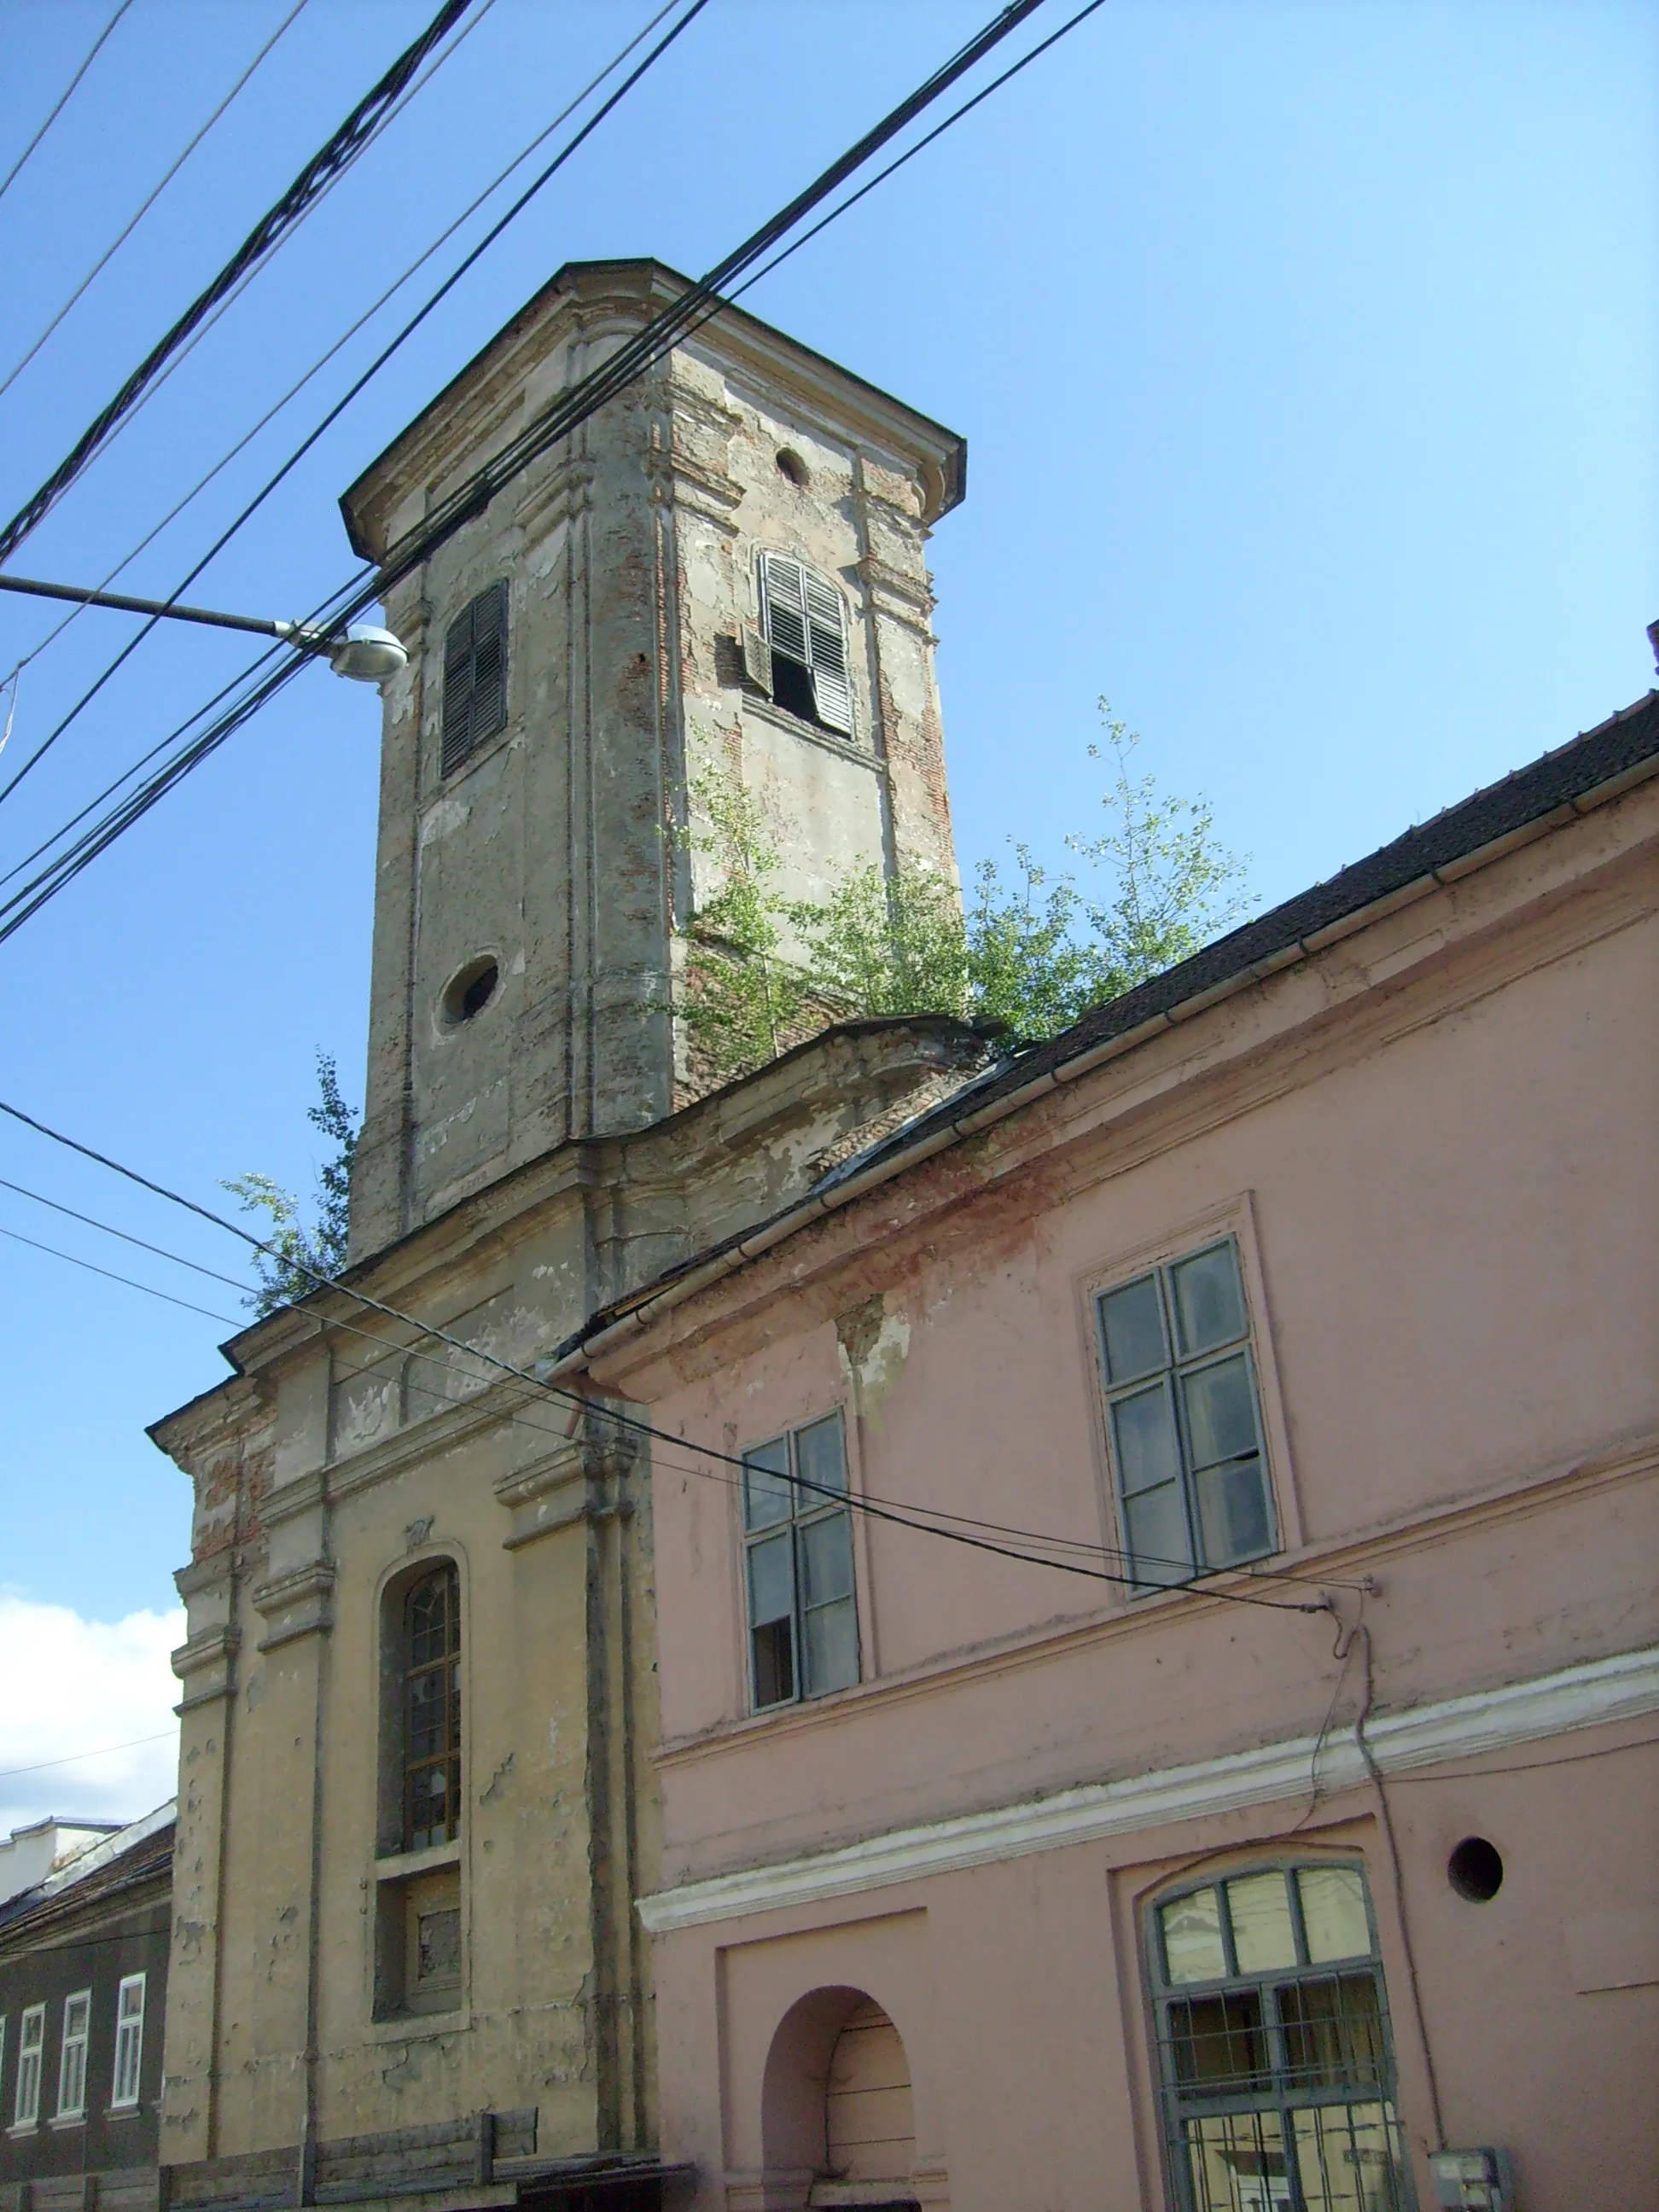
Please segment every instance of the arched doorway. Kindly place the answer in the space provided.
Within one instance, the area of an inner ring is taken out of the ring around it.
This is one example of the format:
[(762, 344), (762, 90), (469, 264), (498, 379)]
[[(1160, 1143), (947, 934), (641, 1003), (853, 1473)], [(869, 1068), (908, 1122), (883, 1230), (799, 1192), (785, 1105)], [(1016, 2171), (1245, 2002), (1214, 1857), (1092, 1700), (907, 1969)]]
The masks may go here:
[(817, 1989), (792, 2005), (775, 2033), (766, 2064), (763, 2095), (763, 2138), (767, 2171), (802, 2191), (793, 2201), (820, 2208), (914, 2208), (917, 2203), (915, 2131), (908, 2059), (899, 2031), (884, 2009), (860, 1988), (841, 1985)]
[(900, 2034), (888, 2014), (872, 2000), (863, 1999), (842, 2027), (832, 2050), (825, 2093), (826, 2178), (812, 2189), (812, 2203), (909, 2202), (915, 2154), (913, 2100), (908, 2059)]

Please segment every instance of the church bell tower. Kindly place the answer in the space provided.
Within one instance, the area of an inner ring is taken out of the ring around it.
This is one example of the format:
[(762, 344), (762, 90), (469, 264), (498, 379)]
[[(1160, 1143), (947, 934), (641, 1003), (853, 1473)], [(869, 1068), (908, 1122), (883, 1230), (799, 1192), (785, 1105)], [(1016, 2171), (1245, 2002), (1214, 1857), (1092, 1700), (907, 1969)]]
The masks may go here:
[[(386, 617), (410, 658), (386, 689), (367, 1101), (352, 1192), (352, 1257), (368, 1257), (504, 1174), (571, 1139), (619, 1136), (665, 1118), (690, 1095), (686, 1042), (675, 1012), (680, 949), (713, 865), (689, 826), (702, 773), (739, 776), (778, 848), (787, 895), (822, 898), (847, 869), (922, 865), (955, 878), (924, 548), (931, 525), (963, 496), (966, 450), (959, 437), (736, 307), (726, 309), (532, 467), (386, 599)], [(354, 549), (371, 561), (386, 553), (483, 461), (687, 287), (653, 260), (568, 264), (361, 477), (342, 501)]]

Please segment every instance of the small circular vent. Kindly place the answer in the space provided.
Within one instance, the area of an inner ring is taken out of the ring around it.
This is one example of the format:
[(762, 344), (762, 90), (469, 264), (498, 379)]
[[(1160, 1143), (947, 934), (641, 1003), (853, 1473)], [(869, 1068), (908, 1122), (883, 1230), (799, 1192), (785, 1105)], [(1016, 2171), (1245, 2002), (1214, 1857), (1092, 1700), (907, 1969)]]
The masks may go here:
[(793, 449), (782, 448), (775, 455), (775, 465), (780, 473), (793, 485), (799, 489), (806, 489), (810, 483), (810, 473), (805, 462)]
[(492, 956), (481, 956), (465, 965), (447, 984), (442, 998), (442, 1018), (446, 1026), (455, 1027), (471, 1021), (487, 1007), (495, 995), (499, 982), (499, 962)]
[(1471, 1902), (1486, 1903), (1495, 1897), (1503, 1883), (1504, 1870), (1502, 1857), (1496, 1847), (1486, 1838), (1473, 1835), (1462, 1840), (1451, 1852), (1447, 1867), (1448, 1879), (1455, 1893)]

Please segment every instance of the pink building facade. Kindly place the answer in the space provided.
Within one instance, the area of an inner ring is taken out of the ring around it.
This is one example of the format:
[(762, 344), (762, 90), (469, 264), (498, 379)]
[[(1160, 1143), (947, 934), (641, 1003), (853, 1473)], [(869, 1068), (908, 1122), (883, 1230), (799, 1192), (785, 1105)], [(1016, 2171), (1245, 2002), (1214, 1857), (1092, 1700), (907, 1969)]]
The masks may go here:
[(1382, 2212), (1450, 2201), (1549, 2212), (1648, 2212), (1659, 2200), (1659, 694), (1033, 1050), (1012, 1057), (827, 1178), (809, 1200), (598, 1317), (553, 1372), (651, 1420), (665, 1875), (642, 1911), (654, 1942), (664, 2158), (696, 2163), (697, 2212), (913, 2204), (978, 2212)]

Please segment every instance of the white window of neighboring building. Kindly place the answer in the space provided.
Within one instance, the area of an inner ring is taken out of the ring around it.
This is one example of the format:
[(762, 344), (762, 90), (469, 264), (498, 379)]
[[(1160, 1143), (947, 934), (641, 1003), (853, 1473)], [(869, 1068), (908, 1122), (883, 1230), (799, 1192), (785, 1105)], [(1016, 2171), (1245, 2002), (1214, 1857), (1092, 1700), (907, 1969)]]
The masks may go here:
[(26, 2008), (21, 2016), (18, 2065), (13, 2124), (18, 2127), (32, 2127), (38, 2123), (41, 2081), (46, 2007), (42, 2004)]
[(118, 1986), (112, 2094), (112, 2109), (132, 2108), (139, 2102), (146, 1988), (146, 1975), (140, 1973), (124, 1978)]
[(1168, 1587), (1273, 1553), (1277, 1540), (1249, 1315), (1236, 1239), (1230, 1235), (1103, 1291), (1095, 1300), (1110, 1453), (1130, 1571), (1142, 1590)]
[(87, 2060), (92, 1992), (87, 1990), (65, 1998), (56, 2118), (62, 2119), (83, 2118), (86, 2107)]
[(854, 732), (847, 607), (841, 591), (800, 561), (765, 551), (759, 557), (759, 589), (763, 636), (769, 652), (762, 681), (776, 704), (803, 719), (850, 738)]
[(1167, 1894), (1151, 1907), (1147, 1933), (1157, 2027), (1164, 2137), (1176, 2205), (1188, 2212), (1409, 2212), (1412, 2198), (1399, 2114), (1385, 1986), (1364, 1874), (1358, 1866), (1327, 1862), (1256, 1869)]
[(746, 1601), (749, 1620), (752, 1703), (756, 1711), (820, 1696), (858, 1682), (860, 1664), (848, 1471), (842, 1418), (839, 1412), (744, 1452), (743, 1493)]

